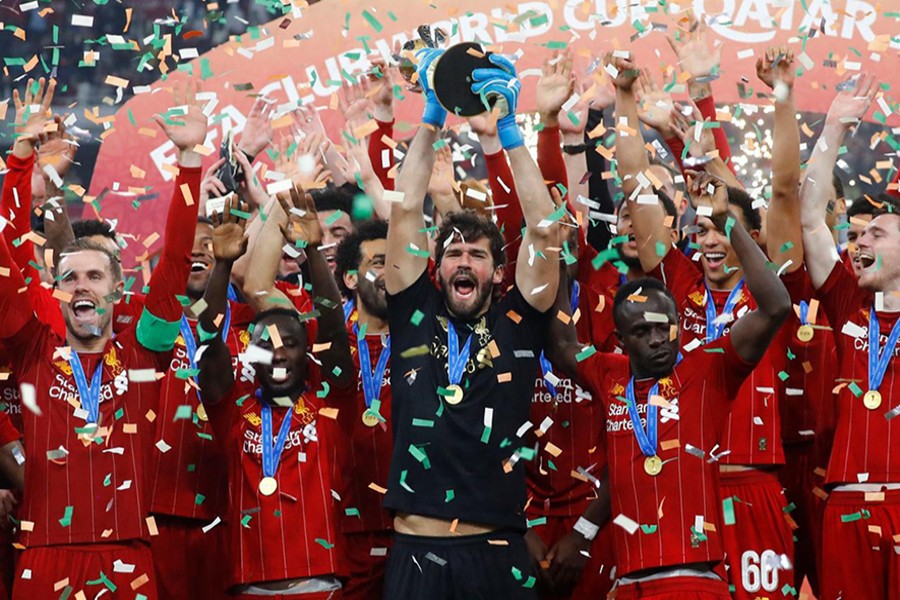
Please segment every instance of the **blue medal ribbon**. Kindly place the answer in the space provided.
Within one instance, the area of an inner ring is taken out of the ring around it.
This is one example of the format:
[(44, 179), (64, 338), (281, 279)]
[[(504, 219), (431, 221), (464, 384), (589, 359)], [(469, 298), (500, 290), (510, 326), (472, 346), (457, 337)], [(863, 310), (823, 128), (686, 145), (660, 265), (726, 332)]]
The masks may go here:
[(384, 375), (390, 355), (390, 335), (385, 336), (383, 347), (374, 371), (370, 368), (371, 362), (368, 344), (364, 335), (360, 335), (359, 328), (355, 323), (353, 330), (357, 337), (357, 342), (360, 361), (360, 373), (362, 380), (366, 409), (372, 408), (373, 402), (379, 401)]
[[(723, 336), (726, 327), (726, 323), (715, 323), (714, 321), (718, 318), (712, 293), (707, 284), (706, 321), (706, 341), (711, 342)], [(740, 297), (744, 282), (743, 277), (730, 292), (725, 304), (722, 314), (732, 313), (736, 304)]]
[(348, 322), (352, 313), (355, 308), (355, 302), (352, 298), (343, 302), (343, 310), (345, 323)]
[(897, 343), (900, 338), (900, 323), (894, 325), (883, 350), (879, 352), (880, 336), (880, 327), (874, 306), (870, 310), (868, 336), (869, 340), (868, 359), (868, 390), (877, 391), (881, 384)]
[(282, 422), (277, 439), (276, 438), (273, 445), (272, 424), (272, 409), (270, 405), (266, 404), (262, 404), (261, 414), (262, 456), (262, 469), (264, 477), (274, 477), (277, 470), (287, 437), (288, 437), (291, 426), (292, 417), (291, 413), (292, 409), (288, 409)]
[[(555, 397), (557, 393), (554, 385), (547, 380), (547, 375), (552, 372), (552, 366), (550, 362), (546, 357), (543, 350), (540, 355), (539, 360), (542, 372), (542, 377), (547, 388), (551, 395)], [(570, 298), (571, 312), (573, 316), (579, 304), (580, 292), (580, 284), (575, 280)]]
[(804, 301), (800, 301), (799, 306), (799, 316), (801, 325), (808, 325), (808, 319), (809, 305)]
[(93, 374), (90, 386), (88, 385), (81, 361), (76, 351), (72, 350), (69, 355), (68, 362), (73, 371), (73, 375), (79, 394), (82, 406), (87, 413), (86, 423), (97, 424), (99, 420), (99, 403), (102, 384), (102, 376), (104, 359), (101, 358)]
[(227, 290), (227, 299), (233, 301), (238, 302), (238, 297), (233, 283), (229, 282)]
[[(186, 316), (182, 315), (180, 326), (180, 332), (185, 344), (185, 348), (192, 371), (197, 369), (195, 357), (197, 350), (197, 345), (194, 337), (194, 333)], [(231, 313), (230, 304), (227, 304), (223, 326), (221, 332), (223, 342), (227, 340), (231, 319)], [(198, 400), (200, 395), (198, 390)]]
[(634, 390), (634, 377), (631, 377), (626, 387), (627, 406), (639, 447), (644, 455), (649, 457), (657, 454), (656, 448), (658, 439), (657, 420), (658, 407), (649, 402), (651, 396), (658, 395), (659, 383), (655, 383), (649, 392), (647, 399), (647, 428), (646, 433), (642, 425), (636, 402)]
[(460, 383), (465, 366), (469, 356), (471, 343), (473, 335), (469, 335), (461, 351), (459, 349), (458, 335), (452, 322), (448, 318), (448, 379), (450, 385), (456, 385)]

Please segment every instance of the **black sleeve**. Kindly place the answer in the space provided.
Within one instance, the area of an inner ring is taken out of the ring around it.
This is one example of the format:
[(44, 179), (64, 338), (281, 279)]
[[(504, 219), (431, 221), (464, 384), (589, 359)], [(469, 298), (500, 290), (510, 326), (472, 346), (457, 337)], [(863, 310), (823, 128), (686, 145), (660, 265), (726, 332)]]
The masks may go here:
[[(595, 145), (602, 142), (603, 138), (589, 139), (585, 133), (585, 141), (589, 149), (586, 153), (587, 167), (590, 174), (589, 185), (589, 194), (591, 199), (600, 204), (599, 212), (612, 215), (615, 211), (614, 201), (606, 181), (602, 179), (602, 173), (607, 171), (609, 167), (605, 158), (598, 153), (592, 150)], [(598, 251), (602, 251), (608, 248), (612, 235), (608, 223), (598, 219), (588, 219), (587, 240), (590, 245)], [(603, 111), (589, 110), (586, 132), (590, 131), (605, 119)]]

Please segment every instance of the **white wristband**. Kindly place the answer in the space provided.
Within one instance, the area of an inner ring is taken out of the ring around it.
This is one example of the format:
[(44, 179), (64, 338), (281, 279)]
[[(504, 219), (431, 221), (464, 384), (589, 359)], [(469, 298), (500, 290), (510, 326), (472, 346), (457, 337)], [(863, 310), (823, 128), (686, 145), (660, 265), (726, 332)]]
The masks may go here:
[(599, 531), (599, 526), (596, 525), (583, 517), (580, 517), (573, 528), (576, 532), (580, 533), (583, 537), (590, 541), (594, 540)]

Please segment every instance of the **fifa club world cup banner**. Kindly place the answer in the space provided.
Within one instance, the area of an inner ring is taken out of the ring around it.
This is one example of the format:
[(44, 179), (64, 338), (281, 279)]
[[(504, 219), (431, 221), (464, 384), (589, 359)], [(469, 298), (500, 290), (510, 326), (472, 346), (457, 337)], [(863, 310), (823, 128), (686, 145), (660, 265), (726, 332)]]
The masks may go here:
[[(210, 130), (205, 145), (210, 165), (227, 130), (240, 133), (255, 97), (262, 94), (278, 103), (282, 112), (274, 118), (275, 138), (288, 131), (290, 107), (317, 106), (332, 139), (339, 143), (341, 122), (336, 93), (341, 84), (368, 67), (371, 54), (390, 55), (396, 42), (411, 40), (420, 24), (441, 27), (449, 36), (448, 46), (463, 41), (479, 41), (493, 51), (517, 56), (517, 69), (524, 83), (519, 112), (534, 109), (534, 92), (542, 62), (556, 50), (572, 48), (578, 70), (601, 85), (608, 79), (599, 60), (607, 50), (627, 49), (680, 99), (686, 96), (684, 81), (666, 36), (686, 27), (685, 10), (690, 8), (709, 24), (709, 42), (722, 47), (721, 70), (712, 84), (718, 104), (767, 103), (756, 95), (768, 89), (755, 78), (755, 58), (770, 45), (787, 45), (797, 53), (796, 66), (803, 72), (797, 81), (795, 97), (799, 111), (827, 112), (836, 84), (861, 71), (878, 73), (885, 90), (870, 114), (888, 126), (897, 126), (896, 86), (900, 38), (891, 39), (900, 29), (900, 0), (699, 0), (661, 3), (645, 0), (552, 0), (542, 2), (415, 0), (325, 0), (297, 10), (217, 47), (187, 63), (209, 100)], [(135, 93), (107, 124), (88, 195), (84, 215), (116, 220), (119, 231), (135, 236), (124, 256), (126, 266), (135, 265), (138, 255), (159, 252), (168, 202), (172, 192), (177, 152), (150, 118), (172, 105), (172, 82), (189, 76), (170, 54), (166, 59), (169, 77)], [(410, 136), (423, 109), (419, 96), (404, 89), (396, 108), (395, 138)], [(128, 86), (124, 75), (112, 85)]]

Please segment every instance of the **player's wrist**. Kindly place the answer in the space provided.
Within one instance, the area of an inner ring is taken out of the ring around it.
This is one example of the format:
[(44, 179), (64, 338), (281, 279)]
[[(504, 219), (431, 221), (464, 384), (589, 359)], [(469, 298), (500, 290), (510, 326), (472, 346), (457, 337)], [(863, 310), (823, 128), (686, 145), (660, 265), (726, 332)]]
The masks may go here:
[(426, 97), (426, 102), (422, 118), (422, 122), (439, 128), (443, 128), (447, 117), (447, 111), (435, 100)]
[(499, 120), (497, 124), (498, 136), (500, 143), (504, 150), (510, 150), (524, 145), (524, 137), (521, 130), (516, 122), (515, 113), (510, 113)]

